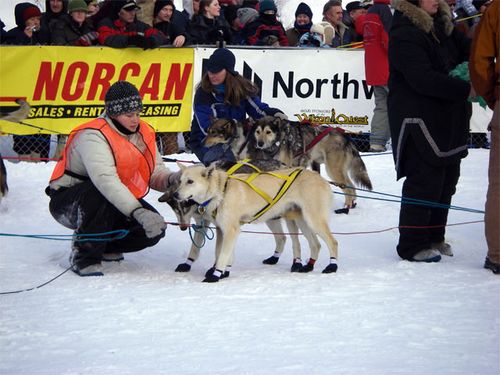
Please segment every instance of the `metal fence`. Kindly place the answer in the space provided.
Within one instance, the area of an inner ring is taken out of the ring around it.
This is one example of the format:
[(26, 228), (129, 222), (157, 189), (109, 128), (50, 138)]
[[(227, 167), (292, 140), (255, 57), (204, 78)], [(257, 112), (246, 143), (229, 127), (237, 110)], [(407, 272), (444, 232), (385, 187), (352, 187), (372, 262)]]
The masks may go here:
[[(35, 162), (40, 161), (54, 160), (60, 157), (66, 141), (67, 136), (59, 135), (51, 135), (40, 134), (23, 136), (13, 135), (6, 135), (0, 136), (0, 152), (5, 158), (10, 160), (31, 161)], [(184, 133), (157, 133), (157, 145), (159, 150), (162, 155), (167, 155), (176, 154), (182, 152), (190, 152), (189, 147), (189, 132)], [(469, 148), (489, 148), (489, 133), (470, 133), (468, 141)], [(362, 134), (348, 134), (360, 152), (369, 152), (370, 144), (370, 133)]]

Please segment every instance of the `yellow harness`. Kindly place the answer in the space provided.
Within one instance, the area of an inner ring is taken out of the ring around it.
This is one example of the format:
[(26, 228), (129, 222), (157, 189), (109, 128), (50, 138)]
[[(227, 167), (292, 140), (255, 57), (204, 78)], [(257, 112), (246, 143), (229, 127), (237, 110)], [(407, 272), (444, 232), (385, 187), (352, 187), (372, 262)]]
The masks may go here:
[[(297, 168), (288, 174), (284, 174), (273, 172), (262, 171), (252, 164), (248, 163), (249, 159), (246, 159), (232, 166), (227, 172), (229, 178), (235, 179), (245, 183), (253, 190), (263, 198), (268, 204), (261, 209), (254, 216), (248, 223), (250, 223), (256, 220), (268, 211), (272, 206), (278, 202), (290, 187), (291, 185), (303, 170), (303, 168)], [(264, 174), (266, 174), (284, 180), (282, 185), (274, 198), (273, 198), (252, 183), (257, 177)], [(243, 166), (250, 166), (255, 172), (251, 173), (246, 179), (233, 175)]]

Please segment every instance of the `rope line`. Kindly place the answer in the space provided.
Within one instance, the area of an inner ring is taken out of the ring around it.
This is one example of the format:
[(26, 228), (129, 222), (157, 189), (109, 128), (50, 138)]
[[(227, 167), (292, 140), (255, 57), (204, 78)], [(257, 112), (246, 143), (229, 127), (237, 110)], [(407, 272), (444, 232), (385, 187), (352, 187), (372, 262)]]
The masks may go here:
[[(57, 234), (27, 234), (5, 233), (0, 232), (0, 236), (9, 237), (15, 237), (32, 238), (48, 240), (61, 241), (70, 241), (80, 242), (84, 241), (89, 242), (105, 242), (112, 241), (125, 238), (129, 234), (129, 230), (121, 229), (107, 232), (87, 234), (77, 234), (78, 239), (74, 239), (74, 234), (67, 235)], [(111, 237), (103, 237), (108, 235)]]

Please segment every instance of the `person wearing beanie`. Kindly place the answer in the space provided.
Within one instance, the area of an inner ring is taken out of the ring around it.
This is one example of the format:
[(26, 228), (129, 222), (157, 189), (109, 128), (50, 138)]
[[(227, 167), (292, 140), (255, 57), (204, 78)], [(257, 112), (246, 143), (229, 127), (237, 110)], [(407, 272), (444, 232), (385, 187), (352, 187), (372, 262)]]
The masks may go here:
[(19, 45), (31, 45), (46, 44), (40, 35), (41, 17), (41, 11), (37, 6), (30, 3), (24, 2), (16, 5), (14, 9), (15, 21), (17, 26), (6, 33), (4, 41), (4, 44)]
[(85, 0), (69, 0), (68, 9), (69, 16), (58, 19), (53, 25), (52, 38), (52, 45), (79, 46), (87, 46), (96, 45), (98, 42), (98, 34), (89, 18), (87, 17), (88, 7)]
[(257, 18), (259, 14), (258, 11), (253, 8), (247, 7), (242, 7), (237, 10), (237, 16), (240, 22), (242, 28), (243, 28), (248, 24), (252, 22)]
[(45, 0), (45, 11), (42, 15), (41, 22), (41, 28), (40, 32), (44, 39), (46, 44), (51, 44), (52, 40), (52, 36), (53, 30), (55, 25), (60, 19), (68, 17), (68, 10), (69, 0)]
[(184, 27), (182, 22), (176, 22), (174, 19), (174, 15), (176, 11), (175, 6), (172, 0), (157, 0), (154, 5), (153, 14), (153, 26), (164, 34), (168, 39), (167, 44), (176, 47), (181, 47), (188, 44), (186, 42), (187, 36), (187, 32)]
[(359, 30), (362, 32), (358, 33), (357, 30), (357, 24), (360, 22), (364, 22), (365, 14), (366, 16), (368, 6), (360, 1), (352, 1), (346, 4), (346, 11), (342, 19), (343, 24), (348, 27), (348, 31), (350, 35), (351, 42), (359, 42), (363, 41), (362, 26)]
[(236, 58), (231, 50), (224, 48), (219, 48), (214, 51), (208, 60), (204, 62), (202, 79), (196, 87), (193, 105), (194, 114), (191, 126), (190, 141), (190, 148), (206, 166), (217, 160), (235, 161), (236, 157), (229, 148), (227, 149), (221, 144), (208, 148), (204, 146), (203, 142), (207, 134), (207, 130), (213, 118), (225, 118), (240, 121), (246, 120), (247, 116), (257, 119), (267, 115), (273, 116), (286, 117), (279, 109), (271, 108), (260, 100), (257, 87), (254, 83), (240, 75), (235, 68)]
[(295, 14), (295, 19), (293, 27), (286, 30), (286, 35), (290, 46), (298, 46), (300, 38), (306, 33), (309, 32), (313, 24), (312, 21), (313, 14), (311, 8), (305, 3), (301, 2), (297, 7)]
[[(105, 94), (104, 105), (105, 111), (100, 117), (76, 127), (70, 134), (62, 157), (56, 164), (46, 191), (50, 197), (49, 210), (54, 219), (67, 228), (74, 230), (70, 259), (72, 270), (80, 276), (103, 276), (102, 261), (123, 261), (123, 253), (137, 251), (156, 245), (165, 234), (166, 224), (163, 218), (144, 198), (150, 188), (164, 192), (170, 185), (178, 183), (180, 172), (171, 173), (164, 165), (155, 143), (155, 133), (152, 127), (141, 119), (140, 115), (143, 105), (140, 93), (134, 85), (126, 81), (119, 81), (112, 84)], [(123, 238), (111, 241), (93, 241), (92, 236), (117, 230), (127, 231)]]
[(190, 36), (192, 44), (211, 45), (220, 46), (224, 44), (232, 44), (232, 35), (230, 26), (226, 20), (221, 14), (221, 7), (218, 2), (218, 0), (201, 0), (198, 13), (193, 16), (188, 26), (188, 32)]
[(259, 4), (259, 15), (257, 19), (249, 24), (247, 24), (243, 30), (243, 33), (246, 38), (248, 45), (271, 46), (288, 46), (288, 40), (282, 24), (277, 19), (277, 8), (273, 0), (262, 0)]
[[(428, 262), (439, 262), (442, 255), (453, 256), (451, 246), (445, 242), (446, 227), (450, 204), (459, 180), (461, 159), (467, 155), (467, 137), (472, 107), (468, 100), (471, 94), (471, 83), (450, 74), (456, 67), (469, 59), (470, 41), (454, 28), (450, 9), (444, 0), (437, 2), (426, 2), (411, 0), (391, 0), (394, 10), (388, 44), (389, 74), (388, 87), (389, 91), (387, 103), (393, 155), (398, 179), (405, 177), (402, 187), (402, 201), (399, 218), (399, 239), (396, 249), (399, 256), (409, 261)], [(433, 202), (433, 206), (414, 205), (407, 202), (423, 201)]]
[(163, 33), (147, 24), (137, 19), (137, 10), (140, 9), (135, 0), (113, 0), (111, 3), (111, 8), (107, 11), (111, 14), (98, 22), (97, 29), (99, 35), (98, 39), (100, 44), (115, 48), (124, 48), (133, 46), (145, 49), (152, 49), (168, 43), (168, 39)]

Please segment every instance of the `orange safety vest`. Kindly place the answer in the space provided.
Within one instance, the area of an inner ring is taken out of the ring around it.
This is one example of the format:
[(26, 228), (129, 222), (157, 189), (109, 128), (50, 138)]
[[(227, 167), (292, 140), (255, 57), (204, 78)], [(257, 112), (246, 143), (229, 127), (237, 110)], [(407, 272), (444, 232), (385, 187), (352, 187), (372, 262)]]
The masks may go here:
[(145, 122), (140, 120), (139, 133), (143, 138), (146, 148), (143, 153), (134, 145), (110, 127), (106, 120), (102, 119), (96, 119), (76, 127), (70, 134), (61, 159), (57, 163), (52, 174), (50, 181), (57, 180), (65, 174), (74, 175), (66, 169), (67, 154), (70, 146), (75, 136), (80, 130), (91, 129), (99, 130), (104, 136), (111, 148), (114, 156), (117, 172), (121, 181), (132, 193), (137, 198), (141, 198), (145, 196), (149, 189), (150, 178), (155, 166), (156, 158), (156, 154), (155, 131)]

